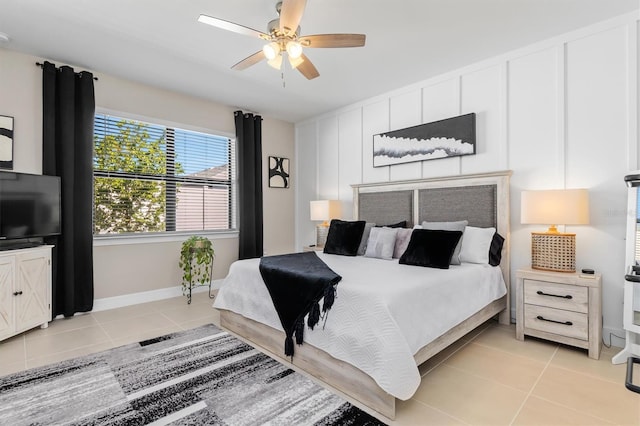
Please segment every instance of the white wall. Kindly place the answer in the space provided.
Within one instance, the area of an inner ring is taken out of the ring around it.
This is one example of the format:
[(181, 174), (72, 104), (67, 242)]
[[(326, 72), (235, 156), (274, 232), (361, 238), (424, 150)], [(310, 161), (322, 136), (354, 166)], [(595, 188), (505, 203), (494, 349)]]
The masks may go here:
[[(296, 143), (299, 163), (305, 162), (308, 167), (298, 172), (307, 189), (316, 188), (315, 193), (298, 196), (296, 242), (298, 247), (311, 241), (313, 226), (308, 219), (308, 199), (338, 197), (350, 209), (352, 202), (351, 184), (456, 175), (509, 169), (513, 171), (511, 183), (511, 282), (515, 283), (515, 269), (530, 265), (530, 232), (544, 229), (520, 224), (520, 192), (526, 189), (589, 188), (591, 221), (589, 226), (567, 227), (567, 232), (577, 232), (577, 268), (590, 267), (602, 272), (605, 339), (609, 341), (609, 330), (622, 335), (622, 293), (624, 269), (626, 191), (622, 176), (638, 167), (638, 21), (634, 13), (508, 53), (323, 115), (296, 125)], [(471, 112), (477, 113), (477, 155), (372, 168), (372, 138), (375, 134)], [(318, 154), (314, 165), (307, 155), (315, 148)], [(354, 217), (349, 209), (343, 216), (347, 219)], [(621, 345), (621, 341), (614, 338), (614, 344)]]
[[(139, 117), (232, 136), (235, 132), (233, 113), (235, 108), (91, 71), (100, 79), (95, 82), (96, 108)], [(94, 245), (95, 298), (100, 299), (179, 286), (182, 278), (178, 262), (181, 241), (148, 241), (138, 244), (123, 242), (113, 245)], [(14, 171), (39, 174), (42, 170), (42, 102), (42, 70), (34, 64), (44, 60), (0, 48), (0, 115), (14, 116)], [(290, 189), (268, 188), (267, 156), (294, 158), (294, 126), (290, 123), (263, 117), (262, 127), (263, 149), (264, 231), (264, 250), (270, 254), (291, 252), (294, 247), (294, 201), (296, 182), (295, 170), (293, 170)], [(239, 239), (235, 236), (230, 238), (213, 238), (216, 255), (213, 278), (218, 279), (226, 276), (230, 264), (237, 259)]]

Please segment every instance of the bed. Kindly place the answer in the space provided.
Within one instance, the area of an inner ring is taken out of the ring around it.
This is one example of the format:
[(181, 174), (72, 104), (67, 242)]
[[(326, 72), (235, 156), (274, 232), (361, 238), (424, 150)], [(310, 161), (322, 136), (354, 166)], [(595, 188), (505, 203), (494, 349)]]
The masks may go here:
[[(492, 173), (410, 181), (354, 185), (354, 219), (384, 224), (406, 221), (408, 227), (424, 222), (467, 220), (470, 226), (481, 228), (493, 227), (505, 238), (499, 267), (463, 263), (446, 270), (401, 265), (394, 261), (318, 253), (319, 257), (343, 278), (338, 287), (337, 299), (323, 326), (305, 333), (304, 344), (296, 347), (294, 356), (290, 358), (283, 355), (284, 335), (266, 288), (260, 281), (257, 259), (234, 262), (214, 305), (220, 312), (221, 326), (270, 356), (307, 375), (370, 413), (394, 420), (396, 399), (409, 399), (420, 383), (419, 365), (495, 315), (504, 324), (510, 323), (509, 292), (509, 171)], [(425, 280), (427, 268), (430, 281)], [(394, 279), (402, 274), (403, 280)]]

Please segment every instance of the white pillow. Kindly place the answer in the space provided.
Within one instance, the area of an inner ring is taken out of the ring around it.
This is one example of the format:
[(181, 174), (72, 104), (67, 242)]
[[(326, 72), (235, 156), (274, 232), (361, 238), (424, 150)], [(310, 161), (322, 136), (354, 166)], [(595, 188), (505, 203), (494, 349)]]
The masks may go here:
[(496, 230), (494, 227), (486, 228), (480, 228), (469, 226), (467, 226), (462, 237), (462, 245), (460, 253), (460, 261), (468, 263), (489, 264), (489, 252), (492, 240)]
[(395, 243), (393, 258), (400, 258), (407, 248), (410, 240), (413, 229), (409, 228), (398, 228)]
[(364, 256), (368, 257), (384, 259), (392, 259), (394, 251), (396, 236), (398, 228), (374, 227), (371, 230), (367, 244), (366, 251)]

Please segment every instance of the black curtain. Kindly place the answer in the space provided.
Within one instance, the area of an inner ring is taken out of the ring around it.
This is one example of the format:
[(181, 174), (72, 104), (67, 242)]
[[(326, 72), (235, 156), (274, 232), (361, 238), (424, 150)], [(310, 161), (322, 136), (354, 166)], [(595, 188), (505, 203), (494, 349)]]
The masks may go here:
[(43, 174), (61, 176), (61, 235), (52, 238), (46, 242), (56, 245), (53, 251), (53, 266), (52, 313), (54, 317), (61, 314), (68, 318), (78, 312), (87, 312), (93, 309), (93, 267), (92, 250), (93, 246), (92, 225), (93, 190), (93, 129), (95, 106), (93, 75), (88, 72), (75, 73), (72, 67), (64, 66), (57, 69), (54, 64), (45, 61), (43, 67)]
[(262, 180), (261, 116), (239, 111), (234, 111), (238, 159), (238, 192), (239, 228), (239, 259), (257, 258), (263, 256), (263, 205)]

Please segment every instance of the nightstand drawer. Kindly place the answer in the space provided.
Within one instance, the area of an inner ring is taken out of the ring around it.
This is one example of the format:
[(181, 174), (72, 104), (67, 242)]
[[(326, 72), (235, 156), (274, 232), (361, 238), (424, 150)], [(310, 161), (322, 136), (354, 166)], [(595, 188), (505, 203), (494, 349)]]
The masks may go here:
[(574, 338), (587, 341), (589, 339), (588, 330), (588, 317), (586, 313), (580, 313), (540, 306), (524, 304), (524, 327), (527, 328)]
[(588, 288), (580, 286), (561, 284), (535, 280), (524, 279), (524, 304), (538, 305), (583, 313), (588, 313), (588, 300), (589, 302)]

